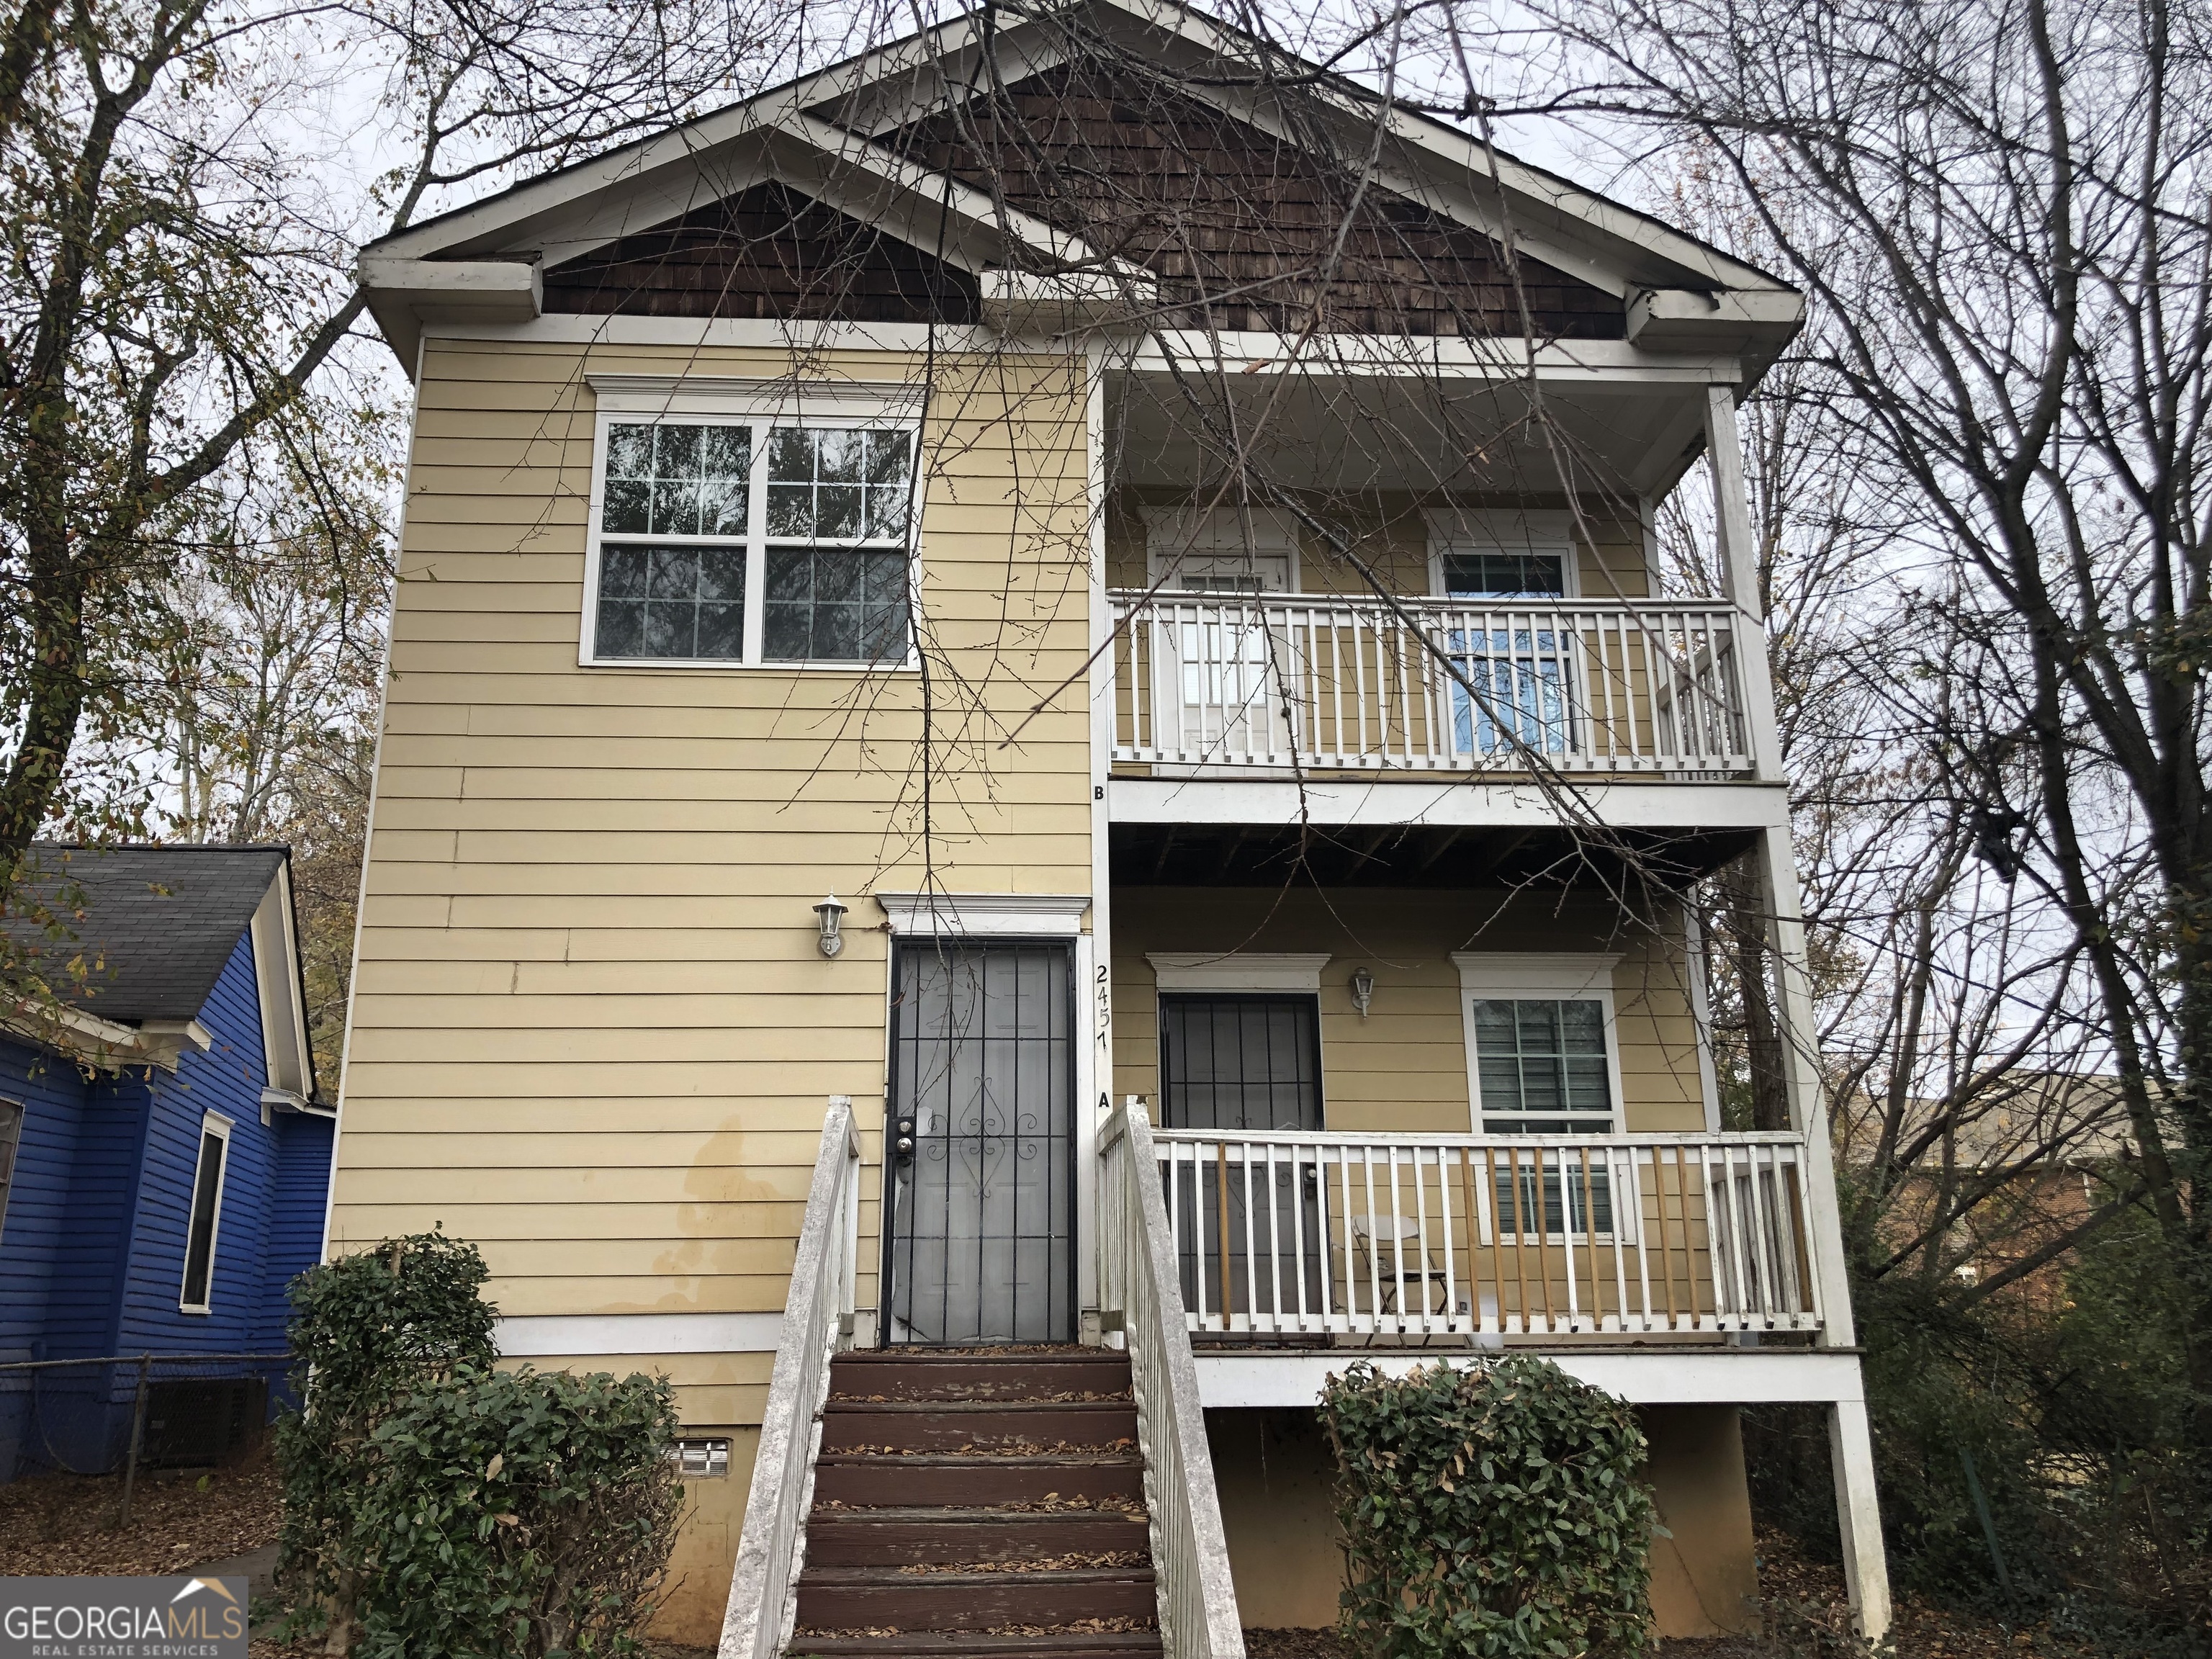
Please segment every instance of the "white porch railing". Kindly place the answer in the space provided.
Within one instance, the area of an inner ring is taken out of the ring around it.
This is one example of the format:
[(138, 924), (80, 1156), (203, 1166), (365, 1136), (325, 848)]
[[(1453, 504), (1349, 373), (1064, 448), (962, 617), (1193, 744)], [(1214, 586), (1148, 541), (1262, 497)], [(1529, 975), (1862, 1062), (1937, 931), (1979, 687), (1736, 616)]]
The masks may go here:
[(1159, 1184), (1152, 1173), (1160, 1160), (1142, 1107), (1131, 1103), (1115, 1113), (1102, 1129), (1098, 1230), (1101, 1310), (1119, 1316), (1131, 1359), (1164, 1650), (1168, 1659), (1244, 1659), (1242, 1636), (1192, 1353)]
[(1810, 1211), (1801, 1137), (1795, 1133), (1500, 1137), (1155, 1131), (1166, 1232), (1190, 1331), (1196, 1333), (1442, 1339), (1571, 1334), (1816, 1331), (1822, 1322), (1808, 1251)]
[(859, 1147), (849, 1097), (836, 1097), (830, 1102), (798, 1245), (719, 1648), (719, 1659), (775, 1659), (790, 1636), (831, 1357), (850, 1343), (854, 1325), (859, 1219)]
[(1115, 760), (1158, 764), (1466, 771), (1525, 769), (1535, 756), (1559, 771), (1747, 770), (1753, 765), (1736, 647), (1741, 620), (1734, 610), (1706, 601), (1401, 601), (1417, 631), (1377, 601), (1288, 594), (1233, 595), (1116, 591), (1111, 596), (1116, 625)]

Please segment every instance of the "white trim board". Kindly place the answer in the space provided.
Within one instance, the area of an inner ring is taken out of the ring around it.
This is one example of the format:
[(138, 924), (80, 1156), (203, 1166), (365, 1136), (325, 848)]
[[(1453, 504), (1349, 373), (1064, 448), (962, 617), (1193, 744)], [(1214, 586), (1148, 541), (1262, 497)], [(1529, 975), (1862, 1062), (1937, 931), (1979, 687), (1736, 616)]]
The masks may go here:
[[(1646, 1352), (1534, 1349), (1516, 1343), (1510, 1352), (1539, 1352), (1577, 1379), (1636, 1404), (1750, 1404), (1799, 1401), (1849, 1402), (1863, 1401), (1863, 1386), (1856, 1352), (1747, 1348), (1657, 1348)], [(1330, 1374), (1341, 1372), (1354, 1357), (1372, 1362), (1386, 1375), (1397, 1376), (1443, 1359), (1476, 1359), (1469, 1350), (1371, 1348), (1224, 1354), (1199, 1351), (1195, 1359), (1201, 1403), (1206, 1408), (1313, 1407)]]
[(1319, 994), (1321, 972), (1332, 959), (1330, 953), (1146, 952), (1146, 957), (1154, 968), (1158, 990), (1164, 994), (1187, 992), (1264, 992)]
[(611, 1315), (502, 1316), (495, 1322), (495, 1340), (501, 1356), (514, 1358), (631, 1356), (726, 1352), (775, 1352), (781, 1330), (782, 1313), (665, 1313)]
[(1080, 921), (1092, 903), (1090, 895), (1063, 895), (879, 892), (872, 896), (885, 913), (895, 937), (1073, 937), (1081, 932)]

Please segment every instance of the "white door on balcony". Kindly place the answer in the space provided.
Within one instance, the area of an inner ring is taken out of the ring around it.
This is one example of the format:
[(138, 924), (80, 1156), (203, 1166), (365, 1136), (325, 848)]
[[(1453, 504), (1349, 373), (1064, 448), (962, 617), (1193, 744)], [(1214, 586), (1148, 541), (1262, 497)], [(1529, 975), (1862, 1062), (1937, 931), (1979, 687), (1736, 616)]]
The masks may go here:
[(1508, 755), (1524, 748), (1548, 757), (1564, 757), (1577, 748), (1573, 719), (1575, 635), (1554, 612), (1554, 603), (1575, 593), (1577, 571), (1571, 527), (1565, 514), (1483, 513), (1443, 509), (1430, 514), (1431, 585), (1437, 598), (1464, 603), (1463, 612), (1446, 615), (1440, 646), (1457, 672), (1449, 688), (1452, 751), (1469, 759)]
[(1296, 672), (1282, 613), (1267, 597), (1294, 591), (1296, 574), (1296, 527), (1279, 514), (1224, 507), (1206, 515), (1172, 514), (1153, 520), (1148, 533), (1149, 582), (1160, 590), (1152, 614), (1156, 747), (1197, 759), (1289, 757)]

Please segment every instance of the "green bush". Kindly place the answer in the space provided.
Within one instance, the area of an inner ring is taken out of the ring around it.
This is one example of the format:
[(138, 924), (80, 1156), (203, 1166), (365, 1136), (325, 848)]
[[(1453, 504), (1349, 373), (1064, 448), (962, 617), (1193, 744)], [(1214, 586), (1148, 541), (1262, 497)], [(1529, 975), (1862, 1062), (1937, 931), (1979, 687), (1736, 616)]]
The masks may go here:
[(631, 1633), (651, 1612), (668, 1558), (683, 1494), (669, 1452), (678, 1428), (671, 1388), (665, 1380), (521, 1371), (461, 1372), (410, 1397), (374, 1430), (375, 1477), (361, 1494), (354, 1516), (369, 1545), (360, 1613), (364, 1650), (374, 1659), (434, 1653), (455, 1656), (601, 1655), (636, 1652)]
[(1341, 1628), (1356, 1650), (1380, 1659), (1508, 1658), (1638, 1654), (1648, 1638), (1649, 1543), (1657, 1528), (1652, 1499), (1638, 1478), (1646, 1446), (1629, 1407), (1535, 1358), (1517, 1356), (1457, 1369), (1441, 1364), (1391, 1379), (1364, 1361), (1326, 1385), (1321, 1412), (1338, 1461), (1337, 1511), (1349, 1560)]
[(293, 1282), (291, 1334), (304, 1408), (278, 1424), (276, 1449), (286, 1495), (278, 1586), (293, 1604), (292, 1630), (331, 1627), (337, 1653), (359, 1641), (377, 1659), (433, 1653), (457, 1659), (538, 1659), (635, 1651), (631, 1633), (650, 1611), (668, 1559), (683, 1494), (669, 1454), (677, 1428), (672, 1395), (665, 1380), (494, 1370), (493, 1308), (477, 1295), (487, 1272), (475, 1247), (433, 1233), (387, 1241), (375, 1250), (314, 1267)]

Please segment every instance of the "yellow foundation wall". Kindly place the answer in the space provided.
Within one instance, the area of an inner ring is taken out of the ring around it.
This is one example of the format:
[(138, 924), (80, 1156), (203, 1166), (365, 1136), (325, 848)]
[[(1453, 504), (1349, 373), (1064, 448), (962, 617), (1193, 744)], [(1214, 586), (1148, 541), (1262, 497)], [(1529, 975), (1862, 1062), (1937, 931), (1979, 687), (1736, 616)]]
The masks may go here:
[[(1626, 1131), (1702, 1130), (1705, 1121), (1697, 1040), (1680, 936), (1637, 926), (1598, 902), (1452, 891), (1116, 888), (1112, 902), (1115, 1096), (1158, 1096), (1158, 990), (1149, 952), (1329, 953), (1321, 975), (1320, 1019), (1325, 1127), (1352, 1132), (1468, 1133), (1473, 1122), (1460, 979), (1453, 951), (1619, 952), (1613, 983)], [(1363, 1020), (1351, 999), (1350, 977), (1363, 966), (1376, 978), (1370, 1012)]]
[[(1378, 492), (1352, 502), (1335, 497), (1314, 501), (1316, 516), (1346, 527), (1358, 556), (1399, 595), (1426, 595), (1431, 591), (1425, 506), (1444, 503), (1405, 492)], [(1648, 597), (1651, 591), (1643, 526), (1633, 516), (1623, 518), (1614, 504), (1584, 501), (1581, 509), (1589, 534), (1579, 541), (1577, 578), (1582, 596), (1596, 600)], [(1148, 586), (1146, 514), (1186, 505), (1191, 498), (1154, 490), (1121, 492), (1114, 501), (1107, 521), (1108, 586), (1143, 589)], [(1297, 591), (1316, 594), (1364, 594), (1372, 591), (1358, 571), (1316, 538), (1301, 535)], [(1555, 513), (1569, 508), (1566, 496), (1491, 497), (1470, 496), (1452, 502), (1462, 507)]]
[[(588, 374), (781, 379), (795, 370), (783, 352), (430, 339), (423, 349), (334, 1178), (331, 1250), (434, 1226), (482, 1246), (503, 1316), (781, 1313), (827, 1097), (854, 1097), (866, 1157), (860, 1303), (872, 1306), (890, 944), (871, 890), (1090, 891), (1090, 736), (1082, 678), (1091, 557), (1086, 387), (1079, 356), (938, 360), (921, 441), (921, 627), (933, 660), (934, 720), (926, 826), (918, 673), (578, 665), (596, 405)], [(540, 1358), (540, 1367), (669, 1372), (687, 1431), (732, 1433), (759, 1422), (772, 1355)], [(687, 1578), (667, 1618), (698, 1632), (718, 1625), (745, 1477), (734, 1467), (726, 1482), (704, 1483), (679, 1559)], [(808, 381), (920, 382), (919, 356), (844, 351), (807, 362)], [(832, 890), (852, 905), (843, 956), (822, 957), (811, 906)]]
[[(1241, 1624), (1247, 1628), (1314, 1628), (1335, 1625), (1345, 1571), (1340, 1537), (1333, 1514), (1334, 1460), (1316, 1412), (1292, 1410), (1212, 1410), (1206, 1416)], [(1750, 1515), (1737, 1412), (1734, 1407), (1640, 1407), (1650, 1453), (1646, 1470), (1662, 1523), (1675, 1535), (1652, 1540), (1650, 1602), (1656, 1632), (1664, 1638), (1690, 1638), (1757, 1631), (1750, 1600), (1757, 1592)]]

